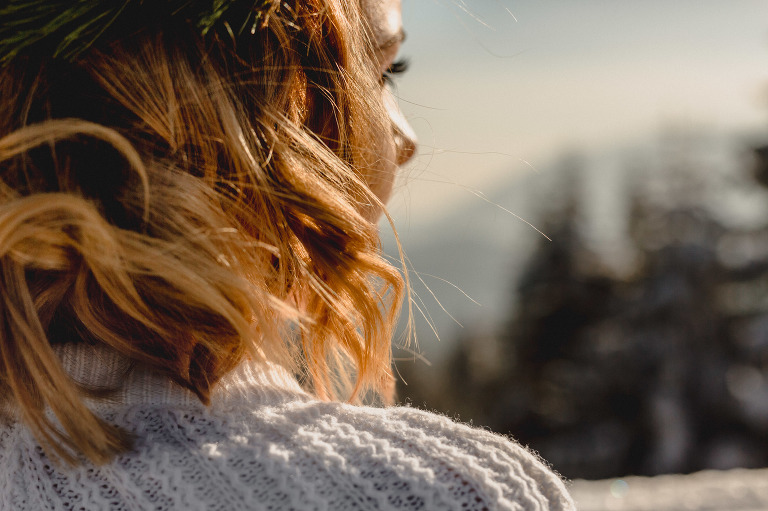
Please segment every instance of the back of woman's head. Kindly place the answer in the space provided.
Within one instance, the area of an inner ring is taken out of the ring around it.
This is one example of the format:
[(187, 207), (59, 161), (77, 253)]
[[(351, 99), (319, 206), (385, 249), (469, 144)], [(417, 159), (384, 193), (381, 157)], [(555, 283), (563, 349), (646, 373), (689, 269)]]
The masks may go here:
[(141, 18), (141, 24), (115, 23), (111, 37), (103, 37), (67, 58), (57, 57), (42, 44), (0, 61), (0, 374), (3, 394), (44, 444), (66, 460), (79, 451), (97, 463), (128, 447), (129, 437), (94, 416), (82, 401), (90, 391), (70, 379), (51, 346), (59, 343), (102, 344), (163, 373), (207, 402), (213, 385), (246, 356), (280, 363), (304, 377), (306, 385), (321, 398), (337, 398), (344, 374), (353, 374), (350, 397), (372, 389), (386, 396), (390, 385), (390, 335), (402, 289), (400, 274), (378, 255), (378, 236), (371, 218), (381, 205), (367, 186), (381, 167), (379, 146), (390, 134), (377, 86), (377, 74), (359, 5), (343, 0), (290, 1), (234, 2), (230, 12), (204, 31), (172, 11), (144, 12), (139, 1), (120, 16)]

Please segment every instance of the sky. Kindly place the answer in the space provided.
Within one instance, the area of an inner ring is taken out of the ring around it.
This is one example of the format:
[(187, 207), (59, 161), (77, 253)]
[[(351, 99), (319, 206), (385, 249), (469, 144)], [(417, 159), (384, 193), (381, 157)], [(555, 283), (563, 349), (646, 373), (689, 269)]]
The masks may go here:
[(567, 149), (600, 150), (647, 137), (668, 124), (696, 124), (723, 131), (768, 126), (768, 2), (760, 0), (403, 0), (404, 25), (408, 36), (400, 54), (411, 62), (409, 73), (399, 78), (396, 95), (420, 139), (419, 156), (405, 169), (390, 209), (398, 225), (416, 229), (429, 225), (484, 194), (527, 173), (540, 171)]

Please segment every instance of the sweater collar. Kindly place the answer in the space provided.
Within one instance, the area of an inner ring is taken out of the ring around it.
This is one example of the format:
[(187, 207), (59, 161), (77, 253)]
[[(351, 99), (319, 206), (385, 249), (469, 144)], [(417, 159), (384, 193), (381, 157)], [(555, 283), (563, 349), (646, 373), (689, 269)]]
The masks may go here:
[[(177, 384), (165, 375), (145, 366), (134, 364), (126, 357), (105, 345), (89, 345), (82, 343), (67, 343), (53, 346), (65, 370), (75, 382), (88, 388), (110, 391), (105, 398), (89, 399), (92, 406), (134, 405), (143, 404), (166, 406), (203, 406), (195, 394)], [(221, 379), (214, 387), (211, 394), (211, 407), (218, 408), (233, 402), (273, 402), (296, 397), (310, 398), (289, 371), (274, 363), (244, 360), (240, 365)]]

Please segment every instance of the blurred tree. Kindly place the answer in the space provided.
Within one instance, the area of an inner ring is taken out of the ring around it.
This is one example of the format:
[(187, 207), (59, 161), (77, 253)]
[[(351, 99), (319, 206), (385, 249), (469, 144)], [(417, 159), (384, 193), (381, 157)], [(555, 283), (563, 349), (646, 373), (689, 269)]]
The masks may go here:
[[(694, 195), (703, 193), (702, 177), (670, 156), (666, 177), (674, 184), (674, 192), (658, 202), (648, 188), (636, 187), (629, 200), (628, 240), (636, 256), (629, 273), (618, 275), (588, 248), (579, 224), (581, 202), (575, 186), (563, 186), (567, 192), (560, 208), (549, 212), (544, 224), (553, 241), (542, 240), (515, 287), (517, 307), (495, 334), (479, 336), (465, 331), (443, 370), (435, 392), (404, 389), (412, 400), (511, 435), (541, 453), (563, 475), (574, 478), (602, 478), (632, 474), (684, 473), (707, 468), (755, 467), (768, 465), (768, 227), (738, 229), (725, 227)], [(690, 189), (684, 186), (689, 175), (694, 182)]]

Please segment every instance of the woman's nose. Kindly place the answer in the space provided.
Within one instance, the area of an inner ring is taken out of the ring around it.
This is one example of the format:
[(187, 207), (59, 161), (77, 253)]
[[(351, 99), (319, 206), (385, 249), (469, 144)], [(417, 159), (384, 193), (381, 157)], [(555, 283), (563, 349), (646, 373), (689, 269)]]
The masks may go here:
[(417, 147), (417, 138), (413, 129), (401, 113), (402, 123), (394, 125), (395, 134), (394, 132), (397, 154), (397, 165), (402, 166), (414, 157)]
[(396, 162), (398, 166), (404, 165), (415, 155), (417, 147), (417, 138), (413, 129), (401, 111), (393, 94), (390, 93), (386, 100), (386, 105), (393, 128), (393, 133), (396, 150)]

